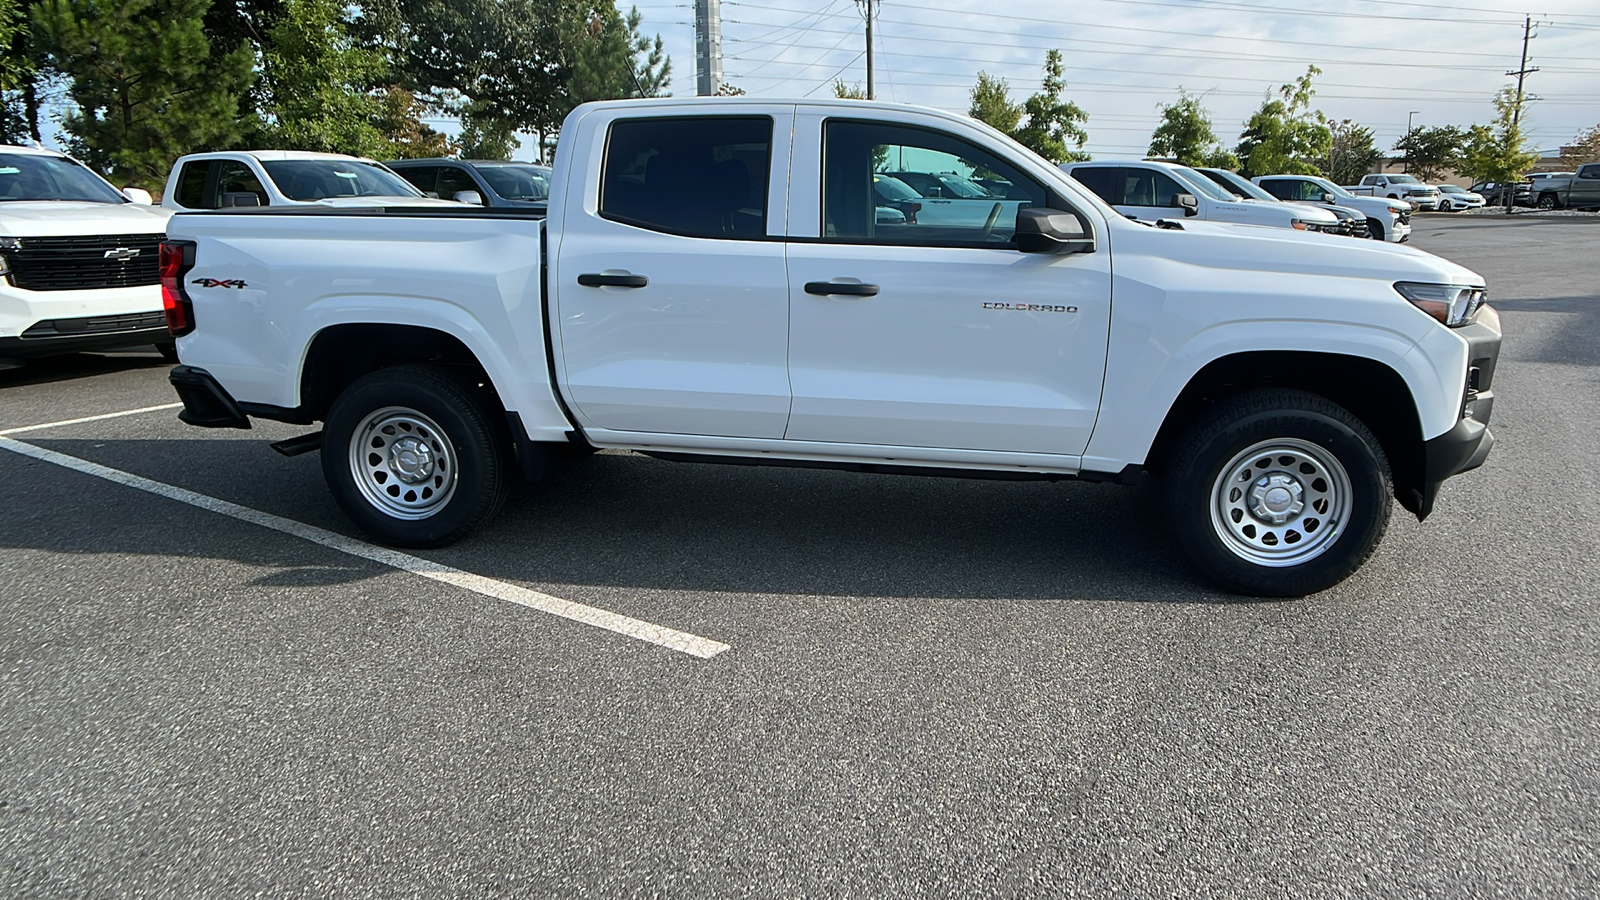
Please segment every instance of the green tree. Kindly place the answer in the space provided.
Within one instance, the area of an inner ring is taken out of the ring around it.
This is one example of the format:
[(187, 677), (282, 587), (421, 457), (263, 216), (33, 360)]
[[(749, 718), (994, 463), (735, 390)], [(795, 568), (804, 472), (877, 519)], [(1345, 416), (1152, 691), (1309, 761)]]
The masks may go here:
[(1050, 49), (1047, 53), (1041, 90), (1029, 96), (1021, 105), (1027, 121), (1012, 133), (1012, 137), (1054, 164), (1087, 160), (1090, 156), (1080, 150), (1088, 138), (1082, 124), (1087, 122), (1087, 113), (1074, 103), (1062, 98), (1066, 87), (1061, 52)]
[(0, 143), (43, 142), (39, 125), (41, 82), (53, 75), (39, 43), (34, 37), (31, 25), (31, 12), (40, 0), (0, 0), (0, 65)]
[(722, 82), (718, 86), (715, 96), (723, 97), (744, 96), (748, 93), (745, 90), (729, 82)]
[(1220, 146), (1208, 114), (1197, 97), (1190, 95), (1180, 87), (1180, 99), (1174, 103), (1162, 105), (1162, 120), (1153, 132), (1148, 151), (1149, 156), (1168, 158), (1188, 167), (1206, 165), (1233, 168), (1238, 161)]
[(378, 112), (374, 124), (387, 143), (385, 157), (405, 159), (453, 156), (457, 151), (457, 146), (445, 136), (424, 123), (421, 119), (428, 111), (413, 93), (400, 87), (391, 85), (383, 89), (378, 96)]
[(253, 54), (249, 47), (215, 48), (205, 35), (202, 22), (210, 0), (44, 0), (33, 12), (33, 29), (51, 66), (72, 80), (68, 95), (78, 109), (63, 120), (72, 150), (89, 164), (125, 182), (159, 188), (175, 158), (185, 153), (228, 145), (240, 136), (239, 99), (252, 80)]
[(345, 4), (338, 0), (286, 0), (281, 16), (269, 26), (260, 58), (261, 133), (252, 141), (263, 147), (343, 153), (364, 156), (386, 156), (391, 143), (378, 126), (382, 97), (376, 90), (388, 71), (384, 59), (376, 50), (356, 45), (345, 27)]
[(1016, 134), (1024, 115), (1023, 106), (1010, 99), (1010, 84), (1005, 78), (994, 76), (980, 70), (977, 81), (969, 93), (970, 101), (969, 116), (1009, 135)]
[(1577, 134), (1571, 144), (1562, 146), (1561, 159), (1563, 165), (1575, 167), (1589, 162), (1600, 161), (1600, 124)]
[(1322, 74), (1318, 67), (1311, 65), (1304, 76), (1280, 87), (1276, 98), (1269, 96), (1247, 122), (1236, 151), (1246, 177), (1276, 174), (1321, 174), (1315, 160), (1327, 157), (1333, 134), (1322, 114), (1311, 110), (1311, 100), (1315, 93), (1312, 83), (1314, 76)]
[[(1495, 96), (1496, 117), (1493, 125), (1474, 125), (1467, 131), (1459, 167), (1460, 173), (1476, 181), (1513, 182), (1521, 180), (1523, 173), (1537, 161), (1537, 154), (1525, 149), (1525, 138), (1520, 126), (1519, 101), (1513, 88), (1505, 88)], [(1508, 208), (1513, 204), (1514, 192), (1505, 191), (1505, 204)]]
[(1426, 182), (1438, 181), (1448, 173), (1454, 173), (1460, 164), (1461, 154), (1466, 135), (1463, 130), (1452, 126), (1430, 127), (1415, 127), (1397, 142), (1394, 149), (1405, 154), (1405, 171)]
[(832, 88), (835, 98), (842, 99), (848, 99), (863, 100), (867, 99), (864, 88), (858, 83), (851, 85), (847, 84), (841, 79), (836, 79)]
[(1330, 135), (1329, 149), (1326, 155), (1315, 162), (1322, 174), (1337, 184), (1354, 184), (1371, 171), (1383, 158), (1383, 153), (1375, 147), (1375, 136), (1372, 130), (1347, 119), (1337, 122), (1329, 123)]

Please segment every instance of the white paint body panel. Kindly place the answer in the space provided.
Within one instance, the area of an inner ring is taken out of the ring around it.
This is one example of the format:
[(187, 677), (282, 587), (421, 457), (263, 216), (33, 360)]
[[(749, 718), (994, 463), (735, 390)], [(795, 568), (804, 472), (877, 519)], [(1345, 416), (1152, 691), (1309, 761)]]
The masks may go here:
[[(576, 425), (597, 446), (792, 460), (857, 461), (1046, 473), (1113, 472), (1143, 461), (1169, 408), (1196, 371), (1227, 354), (1269, 350), (1335, 353), (1379, 361), (1406, 380), (1427, 439), (1443, 434), (1457, 422), (1466, 373), (1466, 343), (1394, 293), (1396, 280), (1482, 285), (1471, 271), (1413, 248), (1293, 231), (1185, 220), (1182, 230), (1160, 230), (1119, 216), (1065, 174), (986, 125), (933, 110), (847, 101), (788, 104), (741, 98), (609, 102), (585, 105), (568, 117), (555, 163), (548, 221), (481, 216), (183, 214), (173, 218), (172, 236), (199, 242), (194, 277), (246, 280), (246, 290), (190, 289), (199, 330), (179, 341), (184, 363), (208, 369), (239, 400), (294, 407), (306, 349), (319, 330), (339, 323), (402, 323), (453, 334), (478, 356), (509, 408), (519, 413), (535, 440), (559, 440)], [(1089, 222), (1097, 243), (1093, 253), (1048, 257), (990, 248), (942, 249), (823, 242), (819, 235), (821, 129), (825, 118), (866, 116), (941, 130), (988, 148), (1044, 184)], [(622, 116), (771, 115), (775, 121), (766, 239), (688, 239), (624, 225), (598, 217), (600, 167), (609, 123)], [(804, 293), (805, 282), (855, 278), (882, 287), (874, 298), (823, 297)], [(645, 289), (578, 287), (578, 274), (622, 270), (648, 276)], [(985, 308), (985, 303), (1067, 306), (1072, 312)], [(549, 383), (544, 328), (549, 326), (557, 385)], [(549, 277), (548, 319), (539, 279)], [(556, 388), (578, 421), (564, 418)], [(540, 267), (541, 235), (551, 263)]]

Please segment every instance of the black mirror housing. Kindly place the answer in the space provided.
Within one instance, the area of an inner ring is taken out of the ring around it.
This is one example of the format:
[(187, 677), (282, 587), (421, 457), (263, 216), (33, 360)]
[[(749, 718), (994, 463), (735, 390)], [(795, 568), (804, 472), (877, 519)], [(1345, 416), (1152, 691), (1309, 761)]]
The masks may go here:
[(1014, 240), (1019, 251), (1026, 253), (1049, 254), (1084, 253), (1093, 252), (1095, 247), (1094, 238), (1076, 213), (1047, 208), (1026, 208), (1019, 210)]

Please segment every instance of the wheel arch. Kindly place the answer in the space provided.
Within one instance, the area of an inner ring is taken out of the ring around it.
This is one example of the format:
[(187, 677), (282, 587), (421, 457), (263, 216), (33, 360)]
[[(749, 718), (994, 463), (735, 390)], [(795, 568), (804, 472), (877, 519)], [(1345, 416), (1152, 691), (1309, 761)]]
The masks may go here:
[(1350, 411), (1374, 432), (1389, 462), (1397, 501), (1414, 514), (1421, 509), (1425, 459), (1423, 426), (1413, 391), (1399, 371), (1380, 361), (1360, 356), (1314, 351), (1245, 351), (1222, 356), (1206, 364), (1191, 377), (1167, 411), (1146, 460), (1146, 468), (1160, 474), (1185, 428), (1212, 405), (1250, 389), (1271, 387), (1294, 388), (1318, 395)]
[(337, 396), (352, 383), (371, 372), (404, 364), (429, 364), (448, 368), (477, 379), (498, 393), (494, 380), (475, 352), (459, 337), (441, 329), (418, 325), (383, 323), (342, 323), (324, 327), (312, 337), (302, 361), (298, 385), (301, 411), (310, 419), (323, 419)]

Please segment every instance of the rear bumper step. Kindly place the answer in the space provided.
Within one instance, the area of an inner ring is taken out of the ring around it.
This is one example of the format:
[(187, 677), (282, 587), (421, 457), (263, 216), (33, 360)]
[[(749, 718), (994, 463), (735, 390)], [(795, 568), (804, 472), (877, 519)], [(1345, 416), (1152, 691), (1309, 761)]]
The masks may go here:
[(178, 418), (187, 424), (203, 427), (251, 429), (250, 421), (233, 398), (208, 371), (196, 367), (180, 365), (171, 370), (169, 380), (185, 407)]

